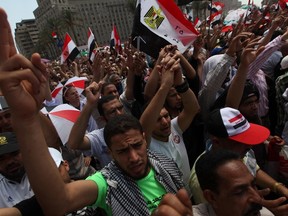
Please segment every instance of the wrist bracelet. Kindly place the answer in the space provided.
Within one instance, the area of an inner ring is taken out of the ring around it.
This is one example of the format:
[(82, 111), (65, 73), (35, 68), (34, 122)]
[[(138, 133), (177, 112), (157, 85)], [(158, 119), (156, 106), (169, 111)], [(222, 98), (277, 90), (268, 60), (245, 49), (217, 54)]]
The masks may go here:
[(279, 182), (275, 182), (273, 186), (273, 192), (277, 193), (278, 192), (278, 188), (280, 185), (284, 186), (284, 184)]
[(187, 80), (183, 80), (185, 81), (181, 84), (177, 86), (175, 86), (175, 88), (178, 93), (182, 93), (186, 92), (189, 88), (189, 86)]

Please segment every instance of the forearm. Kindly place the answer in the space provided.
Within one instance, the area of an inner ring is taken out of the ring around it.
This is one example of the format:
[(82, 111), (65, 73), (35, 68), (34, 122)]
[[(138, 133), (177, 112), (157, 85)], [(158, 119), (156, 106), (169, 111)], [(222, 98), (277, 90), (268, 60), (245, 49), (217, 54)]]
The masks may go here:
[(133, 100), (134, 98), (133, 88), (134, 86), (134, 73), (132, 71), (128, 71), (127, 79), (126, 80), (126, 84), (125, 95), (127, 100)]
[(180, 59), (181, 65), (185, 72), (187, 77), (190, 79), (191, 79), (195, 78), (196, 74), (196, 71), (195, 70), (183, 55), (180, 55)]
[(157, 90), (157, 88), (159, 85), (159, 79), (160, 79), (158, 70), (155, 65), (152, 71), (146, 84), (144, 91), (144, 96), (146, 101), (150, 101), (153, 97)]
[[(56, 212), (60, 215), (63, 208), (65, 199), (64, 183), (54, 162), (49, 153), (38, 115), (35, 115), (28, 120), (18, 119), (12, 116), (13, 122), (13, 127), (16, 133), (18, 140), (20, 144), (20, 149), (22, 156), (24, 166), (29, 178), (30, 184), (32, 185), (34, 193), (37, 195), (38, 200), (44, 211), (48, 215), (52, 215)], [(43, 189), (43, 184), (45, 186)], [(64, 211), (61, 213), (65, 213)]]
[(45, 140), (47, 144), (47, 146), (52, 147), (58, 149), (60, 148), (61, 142), (57, 132), (54, 126), (49, 118), (44, 115), (44, 114), (39, 111), (39, 119), (41, 124), (42, 130), (44, 134)]
[(90, 117), (92, 113), (93, 107), (91, 104), (87, 103), (83, 108), (80, 114), (80, 115), (75, 123), (72, 128), (69, 136), (68, 143), (67, 143), (70, 148), (75, 149), (85, 150), (89, 150), (91, 148), (86, 148), (86, 146), (83, 146), (84, 141), (84, 138), (89, 120)]
[(249, 68), (248, 74), (248, 78), (250, 78), (258, 73), (259, 70), (265, 62), (271, 55), (274, 52), (278, 49), (280, 48), (283, 43), (280, 36), (279, 36), (265, 46), (265, 48), (250, 65)]
[(171, 88), (167, 85), (162, 85), (157, 92), (150, 102), (141, 116), (140, 121), (141, 124), (146, 135), (148, 140), (149, 140), (149, 136), (150, 136), (157, 120), (159, 116), (161, 109), (163, 108), (166, 97), (170, 89)]
[(270, 188), (271, 190), (272, 191), (281, 195), (288, 197), (288, 191), (286, 187), (283, 184), (279, 183), (278, 182), (263, 171), (260, 169), (259, 169), (256, 174), (256, 181), (257, 185), (258, 185), (263, 188)]
[(195, 116), (200, 110), (200, 106), (196, 97), (192, 90), (190, 88), (185, 92), (180, 94), (182, 101), (183, 105), (183, 109), (178, 118), (178, 123), (182, 131), (185, 131), (189, 126), (193, 120)]
[(241, 64), (239, 66), (236, 74), (232, 81), (227, 94), (225, 106), (233, 108), (238, 109), (240, 104), (243, 93), (248, 71), (248, 66)]
[(21, 212), (16, 208), (14, 207), (10, 207), (12, 208), (0, 208), (0, 215), (5, 216), (22, 216)]

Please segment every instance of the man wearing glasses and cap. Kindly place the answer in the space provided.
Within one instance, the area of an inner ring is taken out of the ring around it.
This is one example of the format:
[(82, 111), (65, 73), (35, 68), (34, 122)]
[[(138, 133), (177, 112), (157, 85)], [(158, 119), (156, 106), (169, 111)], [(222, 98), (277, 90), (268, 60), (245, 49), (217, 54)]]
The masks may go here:
[(11, 132), (7, 132), (3, 133), (0, 133), (0, 208), (7, 207), (11, 207), (21, 201), (29, 198), (34, 195), (32, 190), (28, 179), (22, 162), (22, 158), (20, 153), (17, 140), (15, 134)]

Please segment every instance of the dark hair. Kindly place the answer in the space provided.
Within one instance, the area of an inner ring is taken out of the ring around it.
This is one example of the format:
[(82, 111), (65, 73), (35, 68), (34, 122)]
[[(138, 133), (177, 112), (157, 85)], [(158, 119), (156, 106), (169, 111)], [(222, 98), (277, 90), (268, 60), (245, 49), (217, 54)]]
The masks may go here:
[[(251, 82), (253, 81), (249, 80), (246, 80), (245, 83), (242, 96), (240, 103), (241, 104), (248, 98), (253, 95), (253, 96), (255, 95), (258, 100), (260, 96), (259, 91), (256, 85)], [(216, 100), (210, 110), (211, 111), (215, 109), (219, 109), (225, 107), (227, 95), (230, 87), (230, 85), (225, 88), (225, 89)]]
[(132, 129), (138, 130), (142, 133), (144, 132), (140, 123), (136, 118), (131, 115), (127, 114), (121, 114), (123, 115), (118, 115), (109, 120), (106, 125), (104, 129), (104, 139), (109, 149), (110, 147), (111, 149), (111, 138), (116, 135), (121, 134), (123, 134), (128, 131)]
[(62, 98), (63, 96), (62, 100), (63, 98), (63, 103), (69, 103), (68, 99), (67, 101), (66, 98), (65, 99), (67, 93), (70, 88), (75, 87), (73, 84), (67, 84), (69, 85), (64, 85), (63, 88), (62, 92), (63, 92)]
[(200, 184), (202, 190), (208, 189), (218, 193), (218, 189), (219, 183), (221, 180), (218, 175), (217, 170), (220, 166), (228, 162), (235, 160), (239, 160), (240, 158), (239, 154), (236, 153), (231, 151), (220, 149), (222, 150), (215, 150), (207, 152), (200, 157), (196, 163), (195, 168), (199, 184)]
[(250, 80), (246, 80), (242, 96), (240, 104), (241, 104), (248, 98), (252, 96), (256, 96), (258, 100), (260, 96), (259, 91), (256, 85), (251, 82)]
[(101, 116), (104, 116), (103, 104), (104, 104), (115, 99), (116, 99), (118, 98), (114, 95), (109, 95), (105, 96), (101, 96), (101, 97), (98, 102), (97, 107), (98, 111)]
[(102, 84), (101, 91), (101, 95), (103, 95), (105, 90), (107, 86), (112, 85), (114, 85), (116, 87), (112, 82), (106, 82)]

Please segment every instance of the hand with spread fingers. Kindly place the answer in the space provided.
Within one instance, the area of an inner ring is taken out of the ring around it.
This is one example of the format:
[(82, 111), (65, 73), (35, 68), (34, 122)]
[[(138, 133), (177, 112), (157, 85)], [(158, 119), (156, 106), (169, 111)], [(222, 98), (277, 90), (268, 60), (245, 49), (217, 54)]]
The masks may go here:
[(39, 54), (33, 54), (30, 61), (23, 56), (16, 53), (16, 49), (14, 45), (10, 27), (7, 18), (7, 16), (4, 10), (0, 8), (0, 57), (0, 82), (1, 90), (9, 104), (13, 117), (21, 119), (22, 118), (28, 118), (32, 115), (38, 113), (39, 110), (45, 98), (45, 91), (47, 83), (46, 80), (46, 66), (41, 62), (41, 58)]

